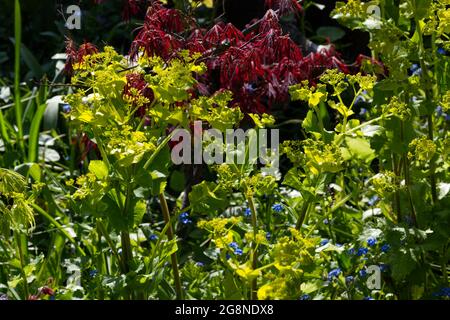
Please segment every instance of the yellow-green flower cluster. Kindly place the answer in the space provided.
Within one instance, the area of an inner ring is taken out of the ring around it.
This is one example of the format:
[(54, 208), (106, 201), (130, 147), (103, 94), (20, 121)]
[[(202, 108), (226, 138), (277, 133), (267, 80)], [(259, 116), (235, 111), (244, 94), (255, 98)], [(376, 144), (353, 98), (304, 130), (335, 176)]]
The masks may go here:
[(113, 155), (117, 159), (119, 164), (123, 166), (127, 166), (138, 163), (142, 160), (145, 154), (152, 152), (156, 149), (154, 137), (150, 142), (145, 132), (139, 131), (134, 131), (131, 126), (126, 125), (120, 128), (118, 127), (113, 127), (104, 133), (106, 145), (106, 151), (109, 155)]
[(259, 245), (268, 245), (269, 243), (267, 239), (266, 234), (263, 230), (258, 230), (258, 231), (255, 236), (253, 232), (248, 232), (245, 234), (245, 238), (248, 243), (253, 242), (254, 242)]
[(90, 172), (85, 175), (78, 177), (75, 182), (72, 180), (68, 180), (66, 183), (67, 186), (72, 186), (76, 183), (77, 189), (73, 194), (71, 199), (78, 200), (82, 200), (94, 196), (99, 200), (103, 196), (108, 185), (106, 181), (99, 180), (94, 173)]
[(271, 195), (277, 187), (276, 178), (271, 175), (265, 175), (258, 173), (248, 177), (246, 177), (243, 182), (245, 184), (247, 196), (251, 196), (255, 194), (259, 196)]
[(447, 91), (443, 96), (440, 104), (444, 112), (446, 112), (450, 110), (450, 91)]
[(283, 154), (286, 154), (290, 161), (296, 166), (297, 166), (301, 165), (304, 161), (303, 145), (302, 141), (294, 140), (288, 140), (283, 142), (282, 149)]
[(412, 114), (411, 115), (411, 111), (406, 103), (400, 100), (398, 96), (394, 96), (386, 106), (385, 104), (385, 113), (391, 113), (396, 116), (402, 120), (406, 120), (410, 118)]
[(327, 93), (325, 84), (319, 84), (315, 87), (313, 86), (309, 87), (309, 82), (306, 80), (300, 83), (290, 87), (289, 92), (292, 100), (294, 101), (299, 100), (308, 102), (309, 107), (314, 108), (318, 106), (320, 102), (324, 102), (327, 98)]
[(311, 139), (308, 139), (303, 142), (304, 146), (304, 152), (306, 160), (306, 165), (311, 173), (317, 175), (320, 173), (329, 172), (334, 173), (338, 172), (342, 170), (344, 161), (340, 148), (336, 145), (332, 143), (330, 144), (326, 144), (321, 141), (315, 141)]
[(34, 227), (35, 225), (34, 213), (31, 204), (33, 200), (32, 197), (27, 197), (26, 193), (27, 185), (25, 178), (21, 175), (13, 171), (1, 168), (0, 169), (0, 195), (2, 196), (0, 199), (0, 227), (2, 227), (0, 230), (4, 230), (10, 227), (17, 230), (25, 228)]
[(209, 220), (200, 220), (197, 224), (198, 227), (212, 233), (221, 233), (225, 231), (227, 231), (226, 226), (229, 225), (235, 225), (241, 222), (242, 222), (242, 217), (232, 217), (228, 218), (219, 217)]
[(436, 152), (437, 148), (435, 143), (429, 139), (425, 137), (415, 138), (409, 145), (408, 159), (415, 159), (422, 163), (427, 163), (432, 159)]
[(364, 19), (367, 15), (367, 11), (365, 7), (365, 3), (358, 0), (349, 0), (346, 2), (337, 2), (335, 8), (332, 13), (333, 17), (339, 19)]
[(399, 189), (399, 185), (397, 177), (394, 172), (389, 171), (385, 171), (383, 172), (378, 174), (373, 177), (372, 176), (371, 182), (375, 190), (379, 195), (384, 196), (392, 193), (397, 191)]

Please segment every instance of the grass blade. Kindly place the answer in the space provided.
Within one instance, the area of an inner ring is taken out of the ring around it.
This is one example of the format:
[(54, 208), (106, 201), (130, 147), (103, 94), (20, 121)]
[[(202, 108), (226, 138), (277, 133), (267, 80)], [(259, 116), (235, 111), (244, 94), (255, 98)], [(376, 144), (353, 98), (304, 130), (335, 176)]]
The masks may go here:
[(10, 140), (8, 132), (7, 133), (6, 119), (4, 118), (2, 110), (0, 110), (0, 135), (2, 138), (4, 142), (5, 146), (6, 146), (10, 144)]
[(28, 161), (31, 162), (36, 162), (37, 158), (38, 147), (39, 139), (39, 131), (42, 119), (47, 106), (44, 102), (44, 104), (39, 105), (37, 110), (33, 118), (30, 129), (28, 147)]
[(20, 2), (19, 0), (15, 0), (15, 13), (14, 15), (15, 19), (14, 23), (15, 37), (15, 54), (14, 77), (14, 95), (15, 107), (16, 123), (18, 131), (17, 138), (18, 143), (21, 150), (24, 151), (23, 131), (22, 118), (22, 106), (20, 92), (20, 57), (21, 43), (22, 41), (21, 37), (22, 33), (21, 26), (21, 13)]

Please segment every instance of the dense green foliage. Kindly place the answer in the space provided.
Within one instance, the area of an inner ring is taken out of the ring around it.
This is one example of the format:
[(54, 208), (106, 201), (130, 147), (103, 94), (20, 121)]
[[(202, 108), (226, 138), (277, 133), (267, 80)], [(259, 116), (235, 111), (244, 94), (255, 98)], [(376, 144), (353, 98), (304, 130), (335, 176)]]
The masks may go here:
[[(133, 57), (121, 55), (110, 45), (101, 50), (85, 45), (85, 54), (72, 63), (70, 82), (57, 87), (54, 82), (65, 79), (60, 67), (51, 83), (44, 79), (39, 87), (27, 91), (21, 84), (21, 1), (15, 0), (15, 44), (13, 94), (0, 110), (0, 292), (10, 299), (399, 299), (449, 299), (450, 217), (450, 116), (450, 0), (379, 0), (367, 4), (357, 0), (337, 2), (332, 17), (347, 27), (369, 33), (372, 59), (365, 59), (357, 72), (326, 67), (318, 76), (284, 86), (290, 95), (285, 108), (302, 108), (306, 116), (295, 123), (293, 133), (282, 142), (280, 169), (272, 176), (274, 163), (256, 164), (249, 155), (249, 146), (258, 141), (257, 133), (287, 125), (275, 114), (250, 112), (235, 101), (235, 88), (222, 87), (207, 95), (198, 88), (212, 68), (201, 53), (181, 49), (169, 58), (150, 53), (147, 46), (138, 47)], [(205, 128), (230, 129), (253, 128), (244, 147), (244, 164), (175, 165), (171, 159), (173, 131), (179, 127), (191, 132), (194, 121), (201, 121)], [(200, 181), (189, 181), (188, 170), (201, 170)], [(375, 4), (383, 13), (376, 17), (366, 9)], [(312, 1), (303, 1), (303, 7), (312, 6)], [(190, 6), (179, 8), (193, 14)], [(338, 31), (330, 27), (331, 36)]]

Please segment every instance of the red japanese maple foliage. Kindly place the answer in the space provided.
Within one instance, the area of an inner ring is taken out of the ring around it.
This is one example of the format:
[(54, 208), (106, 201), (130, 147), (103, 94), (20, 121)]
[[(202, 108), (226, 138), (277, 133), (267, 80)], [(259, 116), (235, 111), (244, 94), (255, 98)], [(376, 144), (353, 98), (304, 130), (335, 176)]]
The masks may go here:
[(279, 23), (279, 17), (286, 14), (297, 14), (303, 11), (297, 0), (266, 0), (268, 9), (264, 17), (253, 28), (242, 31), (230, 24), (218, 23), (207, 30), (197, 28), (194, 22), (174, 9), (169, 9), (157, 2), (149, 8), (144, 24), (132, 44), (130, 55), (134, 57), (142, 50), (148, 55), (157, 55), (167, 59), (176, 58), (178, 50), (186, 49), (202, 55), (202, 59), (208, 66), (208, 73), (198, 78), (199, 84), (197, 90), (204, 95), (211, 95), (218, 90), (227, 89), (233, 92), (233, 104), (237, 103), (244, 113), (267, 113), (275, 103), (282, 104), (289, 100), (288, 87), (305, 79), (314, 84), (319, 76), (327, 69), (337, 68), (346, 73), (357, 71), (364, 57), (360, 57), (356, 64), (349, 66), (344, 63), (333, 47), (304, 56), (300, 48), (288, 35), (284, 34)]
[[(201, 59), (208, 67), (208, 73), (198, 77), (197, 93), (208, 96), (213, 94), (218, 90), (232, 90), (234, 99), (231, 104), (238, 104), (244, 113), (268, 113), (274, 104), (284, 104), (289, 100), (288, 87), (307, 79), (314, 85), (319, 76), (327, 69), (336, 68), (346, 73), (359, 71), (360, 66), (367, 57), (362, 56), (352, 65), (347, 65), (342, 61), (338, 52), (332, 47), (304, 56), (299, 46), (292, 40), (288, 34), (284, 34), (279, 22), (279, 17), (288, 14), (298, 15), (303, 9), (297, 0), (266, 0), (265, 4), (268, 9), (263, 18), (242, 31), (229, 23), (218, 22), (208, 30), (199, 28), (194, 20), (175, 9), (167, 8), (158, 1), (126, 0), (130, 6), (143, 2), (151, 3), (147, 11), (144, 23), (131, 45), (130, 54), (131, 58), (136, 58), (141, 52), (150, 56), (157, 55), (168, 61), (176, 56), (181, 49), (201, 54)], [(80, 59), (79, 53), (68, 47), (69, 59)], [(127, 79), (135, 84), (137, 79)]]
[(66, 52), (67, 58), (65, 66), (65, 71), (69, 76), (73, 74), (73, 66), (74, 64), (82, 62), (84, 57), (88, 55), (98, 53), (98, 50), (96, 46), (88, 42), (86, 42), (77, 48), (73, 40), (69, 39), (66, 42)]

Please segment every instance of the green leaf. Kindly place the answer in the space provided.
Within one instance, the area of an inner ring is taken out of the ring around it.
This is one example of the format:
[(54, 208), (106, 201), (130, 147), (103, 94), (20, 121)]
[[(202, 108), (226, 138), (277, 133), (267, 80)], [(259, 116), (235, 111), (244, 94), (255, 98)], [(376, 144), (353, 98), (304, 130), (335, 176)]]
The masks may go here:
[(180, 171), (176, 170), (175, 172), (174, 170), (170, 178), (170, 182), (169, 184), (171, 189), (172, 189), (177, 192), (181, 192), (184, 190), (185, 186), (185, 178), (184, 174)]
[(297, 168), (291, 168), (287, 173), (284, 179), (283, 184), (293, 188), (297, 190), (302, 190), (302, 184), (299, 173)]
[(338, 27), (330, 26), (322, 26), (324, 27), (320, 27), (317, 31), (317, 35), (318, 35), (324, 38), (329, 38), (330, 41), (333, 42), (337, 40), (342, 39), (345, 35), (345, 31), (342, 29)]
[[(132, 222), (133, 222), (131, 226), (130, 227), (134, 228), (138, 226), (142, 221), (143, 217), (147, 210), (147, 207), (145, 201), (136, 201), (133, 212), (134, 213)], [(131, 223), (131, 218), (130, 221)]]
[(431, 0), (416, 0), (412, 2), (415, 4), (414, 12), (415, 14), (415, 18), (419, 20), (424, 18), (428, 16), (428, 13), (430, 9)]
[(94, 160), (89, 163), (89, 171), (94, 174), (95, 174), (96, 177), (101, 180), (105, 179), (108, 175), (108, 168), (106, 164), (103, 161), (99, 160)]
[(395, 280), (400, 281), (405, 279), (416, 267), (416, 260), (413, 249), (403, 249), (391, 257), (391, 262), (392, 276)]
[(23, 59), (25, 63), (31, 71), (34, 77), (37, 78), (42, 78), (42, 77), (45, 73), (44, 69), (42, 68), (37, 59), (27, 47), (22, 43), (21, 46), (21, 54)]
[(167, 175), (156, 170), (155, 170), (150, 173), (150, 175), (152, 179), (152, 187), (151, 192), (152, 190), (152, 195), (156, 196), (163, 193), (166, 187), (167, 183)]
[(227, 204), (227, 200), (214, 193), (213, 191), (216, 186), (214, 183), (210, 182), (203, 181), (203, 182), (193, 187), (191, 192), (189, 195), (189, 199), (192, 207), (192, 211), (197, 212), (208, 213), (213, 212), (224, 209)]
[(320, 132), (320, 128), (319, 128), (317, 116), (313, 110), (309, 110), (305, 118), (302, 123), (302, 126), (306, 131), (311, 132)]
[[(350, 159), (355, 157), (366, 162), (367, 163), (371, 161), (375, 158), (375, 154), (374, 150), (370, 147), (370, 143), (366, 140), (362, 138), (351, 138), (347, 137), (345, 140), (347, 148), (343, 150), (344, 158)], [(348, 153), (346, 158), (345, 153)]]

